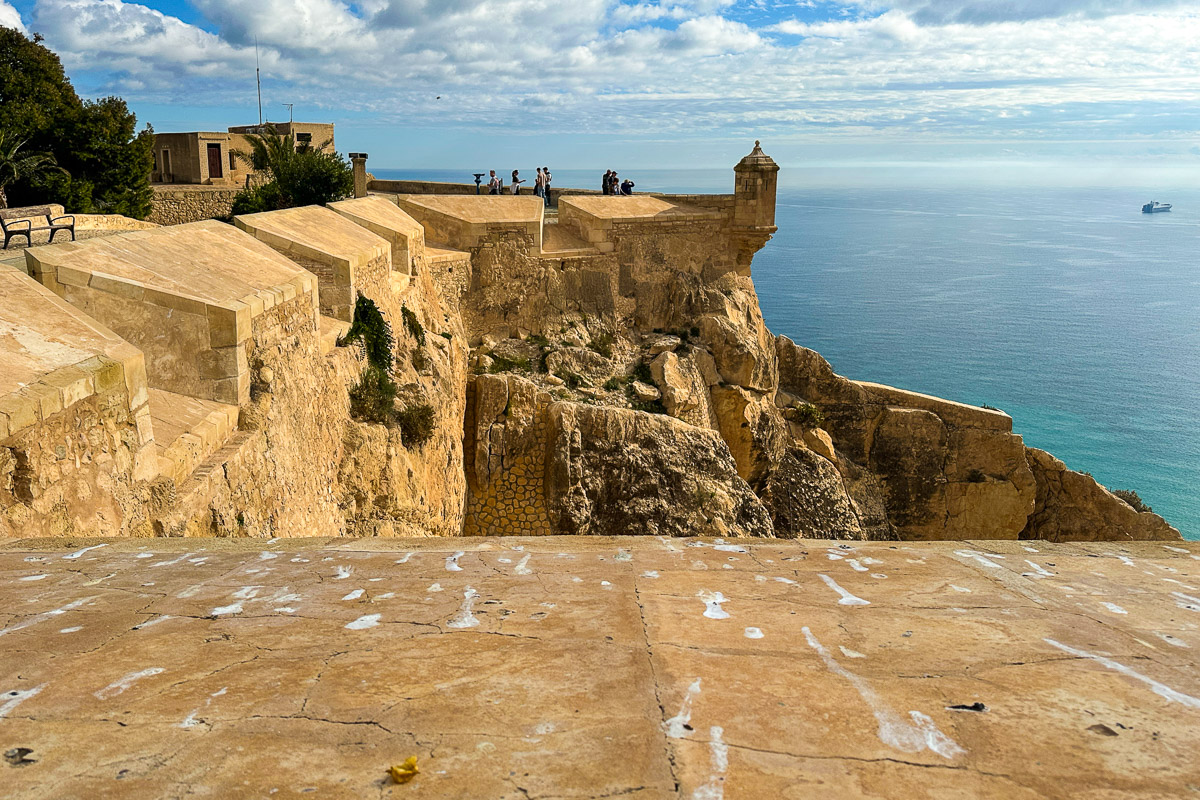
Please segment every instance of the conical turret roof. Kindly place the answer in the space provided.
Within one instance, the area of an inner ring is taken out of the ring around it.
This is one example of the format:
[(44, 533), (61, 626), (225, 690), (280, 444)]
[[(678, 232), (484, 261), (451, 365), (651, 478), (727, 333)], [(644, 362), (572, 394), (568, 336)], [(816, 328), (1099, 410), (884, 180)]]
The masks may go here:
[(780, 168), (769, 155), (765, 154), (761, 148), (759, 139), (755, 141), (753, 150), (738, 163), (734, 170), (740, 171), (761, 170), (777, 170)]

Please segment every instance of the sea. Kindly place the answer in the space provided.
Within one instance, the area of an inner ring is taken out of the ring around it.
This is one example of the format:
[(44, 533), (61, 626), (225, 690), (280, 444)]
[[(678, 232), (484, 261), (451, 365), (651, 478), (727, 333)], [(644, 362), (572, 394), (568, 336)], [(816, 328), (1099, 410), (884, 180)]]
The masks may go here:
[[(821, 353), (840, 374), (978, 405), (992, 405), (1011, 415), (1026, 444), (1046, 450), (1112, 489), (1131, 489), (1189, 539), (1200, 539), (1200, 190), (1144, 187), (901, 186), (893, 179), (877, 187), (859, 178), (842, 186), (826, 172), (809, 185), (804, 171), (780, 173), (775, 237), (753, 260), (753, 277), (769, 329)], [(628, 171), (638, 191), (732, 192), (732, 170)], [(374, 170), (378, 177), (470, 182), (470, 170)], [(602, 171), (555, 170), (555, 185), (596, 188)], [(1152, 199), (1174, 204), (1172, 212), (1149, 215), (1139, 209)]]

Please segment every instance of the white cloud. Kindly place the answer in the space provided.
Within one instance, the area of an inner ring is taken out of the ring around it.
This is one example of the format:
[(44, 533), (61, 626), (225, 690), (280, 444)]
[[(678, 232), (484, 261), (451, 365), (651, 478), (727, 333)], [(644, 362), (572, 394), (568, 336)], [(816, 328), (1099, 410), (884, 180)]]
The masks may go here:
[(976, 1), (890, 0), (894, 8), (868, 12), (866, 4), (821, 3), (827, 22), (791, 20), (754, 28), (727, 0), (572, 0), (256, 0), (194, 0), (215, 34), (139, 5), (115, 0), (38, 0), (32, 20), (73, 72), (104, 65), (106, 89), (135, 99), (196, 105), (231, 105), (252, 90), (254, 36), (260, 40), (266, 89), (309, 109), (306, 114), (359, 113), (380, 124), (513, 130), (685, 135), (817, 132), (822, 135), (972, 136), (1099, 137), (1166, 131), (1178, 137), (1200, 128), (1200, 13), (1191, 10), (1145, 12), (1151, 0), (1112, 0), (1117, 6), (1143, 9), (1121, 15), (1089, 15), (1090, 0), (1045, 0), (1071, 14), (999, 21), (922, 21), (934, 8), (949, 20), (960, 18)]
[(20, 14), (13, 6), (4, 0), (0, 0), (0, 27), (5, 27), (14, 28), (23, 32), (25, 31)]
[(178, 86), (180, 80), (221, 78), (234, 69), (252, 69), (254, 53), (241, 51), (212, 34), (144, 6), (115, 0), (39, 0), (32, 15), (35, 27), (47, 37), (47, 42), (63, 59), (69, 69), (86, 69), (101, 63), (110, 71), (126, 75), (123, 87), (135, 81), (147, 87)]
[(883, 9), (894, 8), (908, 12), (920, 24), (942, 24), (949, 23), (982, 24), (1003, 21), (1016, 21), (1074, 16), (1097, 18), (1140, 12), (1167, 11), (1193, 6), (1188, 0), (924, 0), (866, 0), (862, 5), (867, 8)]

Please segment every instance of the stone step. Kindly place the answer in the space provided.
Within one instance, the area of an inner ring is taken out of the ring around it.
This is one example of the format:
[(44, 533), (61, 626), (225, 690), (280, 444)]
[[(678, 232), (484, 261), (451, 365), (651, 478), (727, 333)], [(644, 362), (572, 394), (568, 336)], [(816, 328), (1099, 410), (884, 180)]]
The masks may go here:
[(186, 396), (159, 389), (149, 389), (149, 404), (156, 456), (160, 474), (171, 478), (180, 486), (207, 459), (224, 445), (237, 429), (239, 406)]

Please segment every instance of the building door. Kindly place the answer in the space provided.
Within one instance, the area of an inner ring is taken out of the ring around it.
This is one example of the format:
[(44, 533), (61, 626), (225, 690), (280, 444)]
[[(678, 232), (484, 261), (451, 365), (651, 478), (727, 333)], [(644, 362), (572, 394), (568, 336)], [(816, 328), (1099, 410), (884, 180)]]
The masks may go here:
[(170, 149), (161, 149), (162, 159), (161, 163), (162, 171), (162, 176), (161, 178), (163, 182), (173, 182), (173, 176), (171, 170)]
[(209, 179), (217, 179), (223, 177), (223, 167), (220, 144), (210, 143), (207, 146), (207, 150), (209, 174)]

